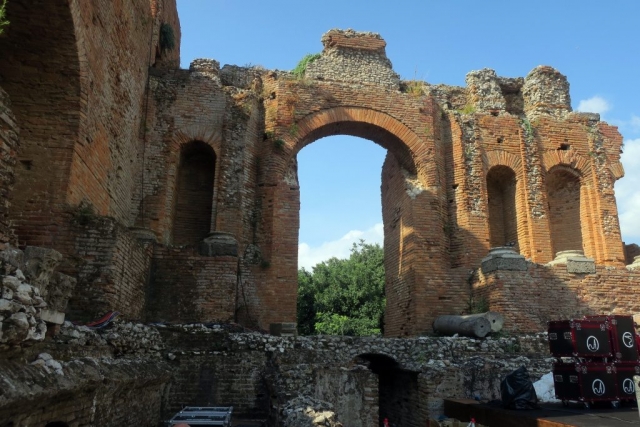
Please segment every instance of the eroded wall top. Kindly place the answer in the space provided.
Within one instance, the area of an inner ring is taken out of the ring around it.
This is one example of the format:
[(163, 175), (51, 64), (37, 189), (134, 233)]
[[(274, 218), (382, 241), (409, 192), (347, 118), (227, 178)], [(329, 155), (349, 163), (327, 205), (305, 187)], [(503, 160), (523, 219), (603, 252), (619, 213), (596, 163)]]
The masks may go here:
[(392, 88), (399, 88), (400, 78), (393, 70), (391, 63), (386, 54), (385, 49), (386, 43), (379, 34), (375, 33), (333, 29), (323, 35), (322, 42), (324, 47), (320, 58), (307, 65), (306, 78), (325, 80), (346, 81), (369, 84), (376, 84)]

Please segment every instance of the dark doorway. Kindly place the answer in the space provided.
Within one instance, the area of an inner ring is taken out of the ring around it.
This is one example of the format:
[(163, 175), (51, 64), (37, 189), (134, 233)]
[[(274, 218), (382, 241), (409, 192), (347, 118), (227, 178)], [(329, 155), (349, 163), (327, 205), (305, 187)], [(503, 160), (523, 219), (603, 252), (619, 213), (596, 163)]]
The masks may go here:
[(173, 232), (172, 238), (173, 244), (177, 246), (193, 244), (205, 237), (211, 230), (211, 223), (216, 157), (212, 148), (203, 142), (194, 141), (185, 145), (181, 152), (177, 175)]
[(503, 245), (510, 243), (516, 244), (518, 240), (516, 206), (516, 176), (514, 171), (508, 167), (504, 166), (496, 166), (491, 168), (487, 176), (487, 184), (489, 221), (490, 247), (505, 246)]

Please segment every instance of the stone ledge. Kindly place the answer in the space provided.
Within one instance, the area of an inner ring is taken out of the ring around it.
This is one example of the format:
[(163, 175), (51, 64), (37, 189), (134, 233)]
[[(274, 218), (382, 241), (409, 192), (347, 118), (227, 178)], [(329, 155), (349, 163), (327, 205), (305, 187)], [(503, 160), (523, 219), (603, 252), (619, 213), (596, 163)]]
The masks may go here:
[(527, 262), (523, 255), (519, 255), (512, 247), (505, 246), (501, 247), (497, 247), (490, 249), (489, 254), (481, 262), (482, 273), (487, 273), (498, 270), (525, 271), (527, 270)]
[(547, 266), (566, 265), (567, 271), (568, 273), (581, 274), (592, 274), (596, 273), (595, 260), (590, 258), (587, 258), (581, 250), (569, 250), (558, 252), (554, 260), (546, 264)]

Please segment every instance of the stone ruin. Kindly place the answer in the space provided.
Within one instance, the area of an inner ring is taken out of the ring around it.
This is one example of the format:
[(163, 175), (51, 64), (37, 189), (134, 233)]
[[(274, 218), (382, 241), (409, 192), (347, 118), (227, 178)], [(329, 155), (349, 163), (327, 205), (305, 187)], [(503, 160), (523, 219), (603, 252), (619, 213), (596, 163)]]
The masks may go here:
[[(479, 395), (495, 398), (499, 376), (523, 363), (537, 376), (549, 370), (544, 336), (536, 335), (553, 318), (599, 313), (627, 314), (639, 311), (640, 303), (626, 297), (640, 288), (640, 249), (622, 243), (613, 186), (624, 173), (620, 160), (622, 136), (596, 114), (571, 112), (568, 79), (550, 66), (535, 67), (526, 77), (507, 78), (485, 69), (468, 73), (465, 88), (400, 79), (385, 52), (386, 42), (377, 34), (332, 29), (322, 37), (323, 52), (300, 75), (257, 67), (220, 66), (214, 59), (197, 59), (188, 70), (179, 69), (180, 25), (174, 0), (133, 0), (122, 3), (79, 1), (12, 0), (6, 4), (10, 25), (0, 39), (0, 137), (3, 149), (0, 159), (0, 272), (3, 276), (0, 303), (0, 424), (32, 426), (60, 419), (72, 425), (156, 425), (184, 405), (234, 404), (238, 415), (267, 419), (270, 425), (373, 425), (385, 416), (407, 426), (420, 425), (442, 412), (442, 398)], [(300, 188), (297, 179), (296, 153), (321, 137), (338, 134), (363, 137), (389, 150), (381, 173), (387, 303), (384, 338), (314, 337), (277, 337), (245, 330), (264, 330), (295, 335)], [(514, 337), (484, 340), (430, 337), (432, 320), (438, 315), (464, 312), (474, 300), (504, 314), (506, 330)], [(109, 311), (120, 311), (122, 320), (109, 329), (97, 331), (80, 325)]]

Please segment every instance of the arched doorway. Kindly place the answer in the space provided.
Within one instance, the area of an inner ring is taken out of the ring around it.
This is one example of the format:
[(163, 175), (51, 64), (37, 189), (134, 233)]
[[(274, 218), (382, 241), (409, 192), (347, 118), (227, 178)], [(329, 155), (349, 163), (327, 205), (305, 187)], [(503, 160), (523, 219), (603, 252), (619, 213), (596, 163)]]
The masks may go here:
[(202, 239), (211, 231), (213, 196), (216, 158), (214, 150), (206, 143), (199, 141), (193, 141), (182, 146), (177, 174), (175, 196), (174, 218), (172, 232), (172, 241), (174, 245), (178, 246), (196, 243)]
[(391, 425), (403, 426), (422, 425), (425, 420), (421, 420), (418, 372), (403, 370), (396, 360), (388, 356), (380, 354), (363, 354), (354, 359), (359, 363), (367, 367), (378, 377), (378, 419), (376, 425), (383, 425), (383, 419), (388, 419)]
[(574, 169), (561, 164), (550, 169), (546, 176), (546, 182), (551, 240), (553, 253), (568, 250), (583, 250), (583, 240), (581, 226), (581, 179), (579, 173)]
[(300, 194), (295, 157), (301, 149), (323, 137), (334, 135), (350, 135), (371, 140), (389, 151), (383, 165), (381, 193), (384, 229), (384, 251), (386, 307), (385, 312), (385, 336), (407, 336), (430, 330), (430, 323), (440, 310), (447, 310), (441, 301), (463, 301), (450, 295), (460, 290), (442, 286), (441, 280), (446, 274), (448, 256), (443, 228), (447, 217), (446, 200), (441, 194), (444, 181), (444, 166), (433, 160), (438, 153), (408, 127), (387, 114), (365, 108), (337, 107), (315, 113), (296, 122), (295, 131), (282, 134), (282, 139), (277, 139), (266, 161), (268, 165), (261, 179), (261, 204), (263, 208), (262, 230), (265, 237), (263, 256), (268, 260), (268, 267), (263, 270), (265, 287), (258, 291), (260, 300), (271, 302), (262, 306), (260, 316), (264, 325), (285, 320), (292, 323), (296, 318), (297, 277)]
[(383, 329), (384, 296), (383, 233), (381, 206), (381, 172), (386, 150), (371, 141), (356, 137), (340, 135), (323, 138), (303, 148), (296, 156), (300, 189), (300, 222), (298, 268), (306, 271), (300, 272), (298, 286), (298, 333), (303, 334), (369, 335), (380, 334)]
[(516, 246), (518, 242), (518, 234), (516, 204), (516, 176), (514, 171), (510, 167), (500, 165), (492, 167), (487, 174), (487, 185), (489, 220), (489, 234), (491, 247), (503, 246), (507, 244)]

